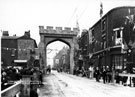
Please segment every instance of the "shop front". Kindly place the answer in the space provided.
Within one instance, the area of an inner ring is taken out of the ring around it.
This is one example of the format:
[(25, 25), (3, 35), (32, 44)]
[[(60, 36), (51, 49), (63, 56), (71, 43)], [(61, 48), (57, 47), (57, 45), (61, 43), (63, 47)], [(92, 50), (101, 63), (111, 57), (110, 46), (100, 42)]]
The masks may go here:
[(27, 60), (14, 60), (14, 67), (19, 67), (17, 68), (23, 67), (27, 67)]

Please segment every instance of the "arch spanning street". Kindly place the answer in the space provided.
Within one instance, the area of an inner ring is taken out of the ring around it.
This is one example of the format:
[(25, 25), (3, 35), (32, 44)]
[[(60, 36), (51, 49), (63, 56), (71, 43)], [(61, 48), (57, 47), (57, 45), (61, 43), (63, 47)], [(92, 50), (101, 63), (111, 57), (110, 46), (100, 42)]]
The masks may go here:
[(41, 65), (44, 67), (46, 67), (47, 63), (47, 57), (46, 59), (47, 54), (47, 50), (46, 49), (47, 45), (48, 45), (53, 42), (56, 41), (60, 41), (66, 43), (70, 48), (70, 73), (73, 74), (74, 60), (74, 49), (75, 49), (77, 45), (76, 41), (76, 37), (78, 32), (78, 29), (77, 28), (73, 28), (73, 30), (70, 29), (72, 28), (67, 27), (66, 26), (63, 30), (62, 27), (56, 27), (56, 29), (55, 29), (51, 26), (47, 26), (45, 30), (44, 26), (39, 26), (40, 41), (39, 46), (40, 55), (42, 59)]

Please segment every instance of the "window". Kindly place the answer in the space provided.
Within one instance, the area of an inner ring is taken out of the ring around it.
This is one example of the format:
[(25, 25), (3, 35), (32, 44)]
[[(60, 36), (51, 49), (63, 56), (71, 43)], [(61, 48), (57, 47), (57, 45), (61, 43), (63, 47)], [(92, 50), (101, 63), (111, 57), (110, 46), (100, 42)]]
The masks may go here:
[(11, 52), (11, 56), (15, 56), (15, 50), (14, 48)]
[(105, 49), (106, 47), (106, 41), (105, 41), (101, 43), (102, 45), (102, 49)]
[(121, 38), (120, 30), (117, 30), (116, 33), (117, 37), (116, 35), (116, 38)]
[(123, 27), (119, 27), (121, 28), (117, 28), (113, 29), (113, 30), (115, 34), (115, 45), (121, 45), (122, 43), (122, 38), (123, 34), (122, 36), (123, 32)]
[(116, 69), (122, 69), (123, 65), (123, 56), (119, 55), (120, 56), (116, 55), (118, 56), (113, 56), (113, 60), (112, 61), (113, 65), (115, 68)]
[(89, 43), (92, 44), (92, 37), (93, 39), (92, 34), (92, 30), (89, 30)]
[(103, 29), (100, 30), (104, 31), (106, 27), (104, 26), (106, 26), (106, 22), (105, 19), (103, 19), (101, 24), (101, 28)]
[(92, 44), (95, 40), (94, 33), (94, 27), (93, 29), (92, 27), (91, 32)]
[(104, 50), (106, 47), (106, 40), (104, 43)]

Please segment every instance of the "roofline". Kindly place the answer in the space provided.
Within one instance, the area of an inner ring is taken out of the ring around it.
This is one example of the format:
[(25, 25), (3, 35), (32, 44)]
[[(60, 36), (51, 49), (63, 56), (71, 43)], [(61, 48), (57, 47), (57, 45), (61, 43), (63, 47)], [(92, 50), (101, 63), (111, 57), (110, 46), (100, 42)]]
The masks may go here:
[(96, 24), (102, 20), (102, 18), (103, 18), (113, 11), (118, 9), (125, 8), (135, 8), (135, 6), (118, 6), (120, 7), (116, 7), (110, 10), (102, 17), (92, 26), (89, 28), (89, 30), (93, 28)]
[(20, 38), (20, 36), (1, 36), (1, 39), (16, 39)]

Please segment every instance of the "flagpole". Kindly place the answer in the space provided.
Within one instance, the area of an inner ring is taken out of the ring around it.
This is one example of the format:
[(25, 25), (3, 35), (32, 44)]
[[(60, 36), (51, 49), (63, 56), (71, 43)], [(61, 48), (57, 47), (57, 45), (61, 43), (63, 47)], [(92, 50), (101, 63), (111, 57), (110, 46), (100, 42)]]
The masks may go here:
[(78, 37), (80, 33), (80, 30), (78, 20), (78, 16), (76, 16), (76, 27), (78, 31), (77, 34)]

